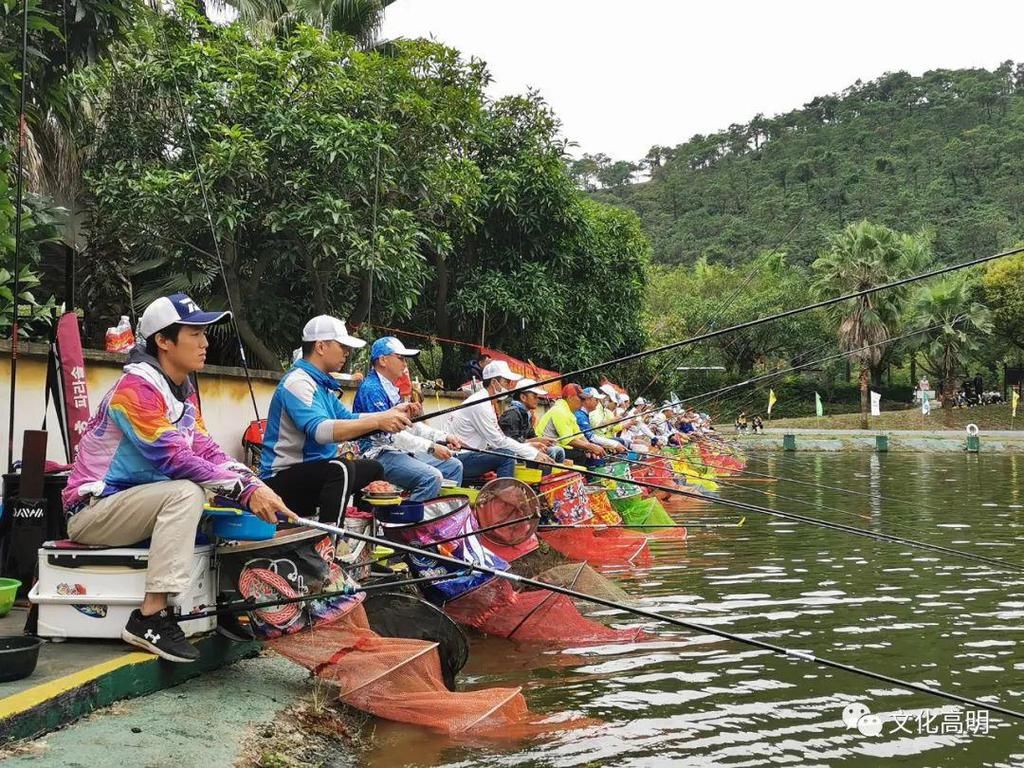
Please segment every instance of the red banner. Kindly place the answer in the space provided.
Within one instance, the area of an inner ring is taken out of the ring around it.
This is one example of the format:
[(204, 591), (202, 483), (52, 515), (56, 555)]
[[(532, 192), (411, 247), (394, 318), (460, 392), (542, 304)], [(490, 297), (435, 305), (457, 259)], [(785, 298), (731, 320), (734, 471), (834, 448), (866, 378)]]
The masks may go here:
[[(502, 360), (508, 363), (510, 369), (515, 373), (539, 381), (561, 375), (556, 372), (541, 368), (531, 362), (526, 362), (489, 348), (483, 347), (479, 351), (496, 360)], [(553, 398), (558, 398), (561, 393), (562, 382), (554, 382), (544, 387)]]
[(67, 421), (72, 461), (75, 456), (79, 442), (85, 430), (90, 417), (90, 410), (86, 379), (84, 358), (77, 315), (72, 312), (67, 312), (58, 320), (56, 338), (65, 411)]

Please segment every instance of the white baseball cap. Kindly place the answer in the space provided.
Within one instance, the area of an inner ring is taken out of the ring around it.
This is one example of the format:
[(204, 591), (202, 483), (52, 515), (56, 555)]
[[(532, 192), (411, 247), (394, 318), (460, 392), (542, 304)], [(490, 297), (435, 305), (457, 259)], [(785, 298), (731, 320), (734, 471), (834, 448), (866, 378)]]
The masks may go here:
[(507, 362), (503, 360), (494, 360), (483, 368), (481, 376), (484, 381), (494, 378), (503, 378), (513, 382), (517, 382), (523, 378), (522, 376), (513, 372), (509, 367)]
[(302, 342), (329, 341), (336, 341), (345, 346), (355, 349), (361, 348), (367, 345), (365, 341), (349, 334), (344, 322), (334, 317), (327, 315), (321, 315), (313, 318), (303, 327)]
[(648, 401), (642, 397), (638, 397), (635, 401), (635, 405), (640, 406), (647, 405)]
[(399, 339), (393, 336), (388, 336), (377, 339), (373, 344), (371, 348), (371, 362), (375, 362), (379, 358), (390, 355), (395, 354), (405, 357), (414, 357), (420, 354), (420, 350), (406, 347)]
[(231, 315), (230, 311), (203, 312), (191, 298), (182, 292), (168, 296), (160, 297), (147, 306), (138, 323), (138, 335), (144, 340), (174, 324), (197, 326), (205, 326), (220, 322)]
[(518, 381), (516, 389), (522, 390), (526, 387), (525, 392), (530, 392), (542, 396), (547, 396), (548, 392), (541, 387), (537, 386), (537, 382), (535, 380), (528, 378), (523, 378)]

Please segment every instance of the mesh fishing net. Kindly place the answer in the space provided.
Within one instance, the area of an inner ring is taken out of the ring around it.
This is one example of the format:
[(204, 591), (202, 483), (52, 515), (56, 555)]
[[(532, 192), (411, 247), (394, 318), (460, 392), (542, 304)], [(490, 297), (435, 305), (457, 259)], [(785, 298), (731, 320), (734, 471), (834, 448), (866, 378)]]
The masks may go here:
[(542, 540), (571, 560), (599, 565), (614, 566), (626, 566), (643, 564), (649, 561), (650, 555), (647, 536), (639, 532), (620, 528), (603, 528), (583, 525), (584, 526), (542, 530), (539, 535)]
[(539, 643), (563, 646), (602, 643), (634, 642), (639, 634), (637, 629), (614, 629), (583, 616), (571, 598), (546, 590), (531, 590), (516, 592), (505, 579), (496, 579), (470, 593), (445, 605), (445, 611), (457, 621), (474, 627), (487, 634), (523, 642)]
[(455, 690), (455, 676), (465, 665), (469, 657), (468, 641), (462, 629), (440, 609), (414, 595), (400, 592), (377, 593), (367, 595), (363, 605), (371, 630), (384, 637), (417, 639), (438, 643), (438, 653), (445, 685), (450, 690)]
[(550, 568), (538, 574), (536, 580), (549, 584), (569, 588), (587, 595), (610, 601), (627, 604), (631, 602), (630, 596), (623, 588), (584, 563), (570, 563)]
[(489, 482), (481, 489), (473, 506), (473, 512), (478, 528), (487, 529), (479, 534), (489, 549), (506, 562), (511, 563), (536, 550), (539, 544), (535, 534), (540, 515), (540, 503), (536, 493), (526, 483), (510, 478), (500, 478)]
[(458, 692), (449, 691), (444, 684), (436, 643), (416, 639), (384, 638), (370, 630), (365, 612), (361, 605), (344, 616), (306, 631), (272, 640), (269, 644), (275, 651), (310, 670), (319, 678), (337, 687), (339, 699), (345, 703), (383, 718), (420, 725), (450, 733), (463, 733), (473, 729), (474, 734), (490, 732), (504, 735), (512, 728), (524, 725), (531, 717), (519, 688), (496, 688)]
[(682, 527), (671, 517), (658, 499), (654, 497), (638, 497), (615, 500), (613, 505), (627, 525), (642, 526), (674, 526), (676, 527), (644, 529), (647, 534), (662, 538), (667, 538), (679, 540), (686, 538), (686, 529)]

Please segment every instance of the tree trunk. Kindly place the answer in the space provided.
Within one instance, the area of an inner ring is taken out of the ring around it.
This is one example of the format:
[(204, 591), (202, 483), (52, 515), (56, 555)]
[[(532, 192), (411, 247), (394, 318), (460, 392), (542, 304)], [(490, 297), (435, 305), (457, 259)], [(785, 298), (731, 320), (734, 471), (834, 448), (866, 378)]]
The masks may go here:
[(869, 429), (868, 416), (870, 412), (870, 398), (869, 385), (870, 371), (867, 365), (862, 365), (860, 371), (861, 416), (860, 429)]
[(233, 242), (226, 242), (223, 248), (225, 258), (226, 282), (229, 300), (234, 311), (233, 316), (235, 326), (242, 341), (255, 355), (259, 363), (264, 369), (273, 371), (280, 370), (281, 362), (278, 356), (268, 346), (264, 344), (250, 324), (247, 316), (247, 312), (240, 285), (241, 281), (236, 269), (237, 259), (237, 251)]
[(354, 325), (358, 325), (369, 320), (372, 298), (372, 274), (369, 270), (361, 275), (360, 279), (359, 296), (356, 304), (351, 314), (350, 320)]
[(324, 289), (324, 283), (317, 271), (311, 254), (307, 249), (303, 249), (303, 258), (311, 288), (311, 293), (315, 312), (319, 315), (326, 314), (330, 314), (329, 308)]
[(910, 361), (910, 382), (912, 387), (916, 389), (917, 384), (916, 361), (916, 354), (911, 354)]
[[(434, 302), (435, 327), (438, 335), (445, 338), (451, 338), (452, 331), (448, 306), (449, 284), (449, 273), (447, 261), (441, 254), (433, 253), (436, 279), (436, 288)], [(456, 346), (449, 343), (442, 343), (442, 359), (439, 373), (444, 382), (446, 387), (453, 389), (463, 382), (459, 380), (461, 372), (462, 362), (459, 350)]]

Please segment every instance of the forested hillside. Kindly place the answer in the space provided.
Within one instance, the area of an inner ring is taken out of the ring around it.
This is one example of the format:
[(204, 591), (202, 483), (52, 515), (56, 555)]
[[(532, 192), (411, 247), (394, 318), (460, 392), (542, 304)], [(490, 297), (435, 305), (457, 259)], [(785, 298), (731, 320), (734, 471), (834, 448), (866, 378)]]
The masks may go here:
[[(673, 148), (654, 147), (639, 164), (590, 155), (572, 165), (578, 181), (601, 199), (627, 205), (638, 212), (653, 243), (656, 261), (690, 264), (700, 257), (733, 264), (748, 260), (759, 251), (776, 246), (787, 252), (791, 263), (808, 265), (826, 245), (826, 237), (851, 222), (867, 219), (904, 232), (933, 229), (936, 259), (947, 262), (993, 252), (1024, 238), (1024, 65), (1007, 61), (996, 70), (935, 70), (917, 78), (900, 71), (815, 99), (802, 108), (770, 118), (762, 115), (709, 136), (698, 135)], [(629, 183), (647, 173), (649, 181)]]

